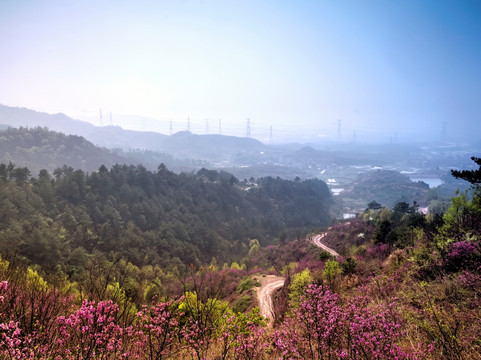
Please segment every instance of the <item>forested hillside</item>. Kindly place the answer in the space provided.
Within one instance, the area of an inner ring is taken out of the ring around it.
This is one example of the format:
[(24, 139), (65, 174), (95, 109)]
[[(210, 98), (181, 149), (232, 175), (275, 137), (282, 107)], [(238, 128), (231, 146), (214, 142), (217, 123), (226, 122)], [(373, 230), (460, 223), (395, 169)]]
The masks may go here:
[[(288, 195), (291, 191), (302, 198), (303, 189), (313, 195), (323, 187), (322, 183), (284, 182), (274, 179), (264, 179), (247, 191), (231, 191), (239, 186), (229, 174), (203, 170), (195, 175), (174, 175), (161, 166), (154, 174), (137, 167), (103, 168), (89, 176), (67, 168), (57, 171), (53, 179), (43, 172), (39, 178), (29, 181), (19, 175), (25, 171), (10, 166), (1, 166), (2, 186), (0, 285), (0, 353), (7, 359), (129, 359), (320, 359), (392, 360), (441, 359), (460, 360), (481, 358), (480, 325), (481, 253), (480, 249), (481, 193), (478, 185), (471, 200), (463, 194), (453, 199), (451, 207), (443, 214), (424, 215), (417, 212), (417, 206), (401, 202), (392, 209), (372, 205), (356, 218), (329, 227), (322, 240), (338, 249), (340, 256), (332, 257), (307, 239), (291, 239), (282, 235), (279, 244), (264, 246), (256, 238), (245, 242), (235, 238), (231, 250), (246, 254), (242, 261), (223, 265), (213, 258), (209, 266), (181, 266), (180, 260), (169, 270), (159, 267), (156, 262), (165, 265), (162, 255), (149, 260), (148, 256), (159, 251), (157, 244), (164, 245), (162, 252), (175, 251), (178, 245), (188, 252), (202, 236), (185, 241), (191, 235), (188, 220), (212, 221), (212, 216), (229, 225), (229, 213), (248, 223), (278, 211), (279, 221), (296, 221), (289, 215), (296, 206), (309, 206), (305, 199), (296, 205)], [(285, 284), (273, 297), (272, 323), (258, 313), (256, 290), (268, 273)], [(158, 231), (140, 219), (148, 214), (143, 206), (130, 210), (130, 198), (155, 206), (157, 199), (172, 200), (169, 192), (179, 194), (177, 202), (166, 202), (159, 222), (171, 221), (175, 227)], [(481, 178), (478, 170), (453, 173), (477, 185)], [(134, 256), (128, 262), (118, 250), (128, 247)], [(38, 261), (37, 253), (47, 260), (41, 267), (24, 263)], [(213, 204), (218, 190), (228, 203)], [(202, 183), (204, 195), (189, 191)], [(196, 216), (190, 211), (199, 205), (203, 213)], [(131, 219), (125, 229), (123, 218), (129, 211)], [(162, 243), (169, 232), (171, 243)], [(180, 217), (186, 218), (186, 223), (178, 223)], [(250, 237), (241, 231), (237, 237)], [(252, 218), (246, 214), (257, 209)], [(248, 205), (256, 197), (256, 206)], [(167, 208), (177, 213), (169, 216)]]
[(349, 208), (356, 214), (360, 209), (364, 209), (370, 201), (374, 200), (384, 206), (389, 208), (394, 207), (397, 202), (404, 202), (411, 203), (415, 201), (422, 206), (427, 206), (426, 198), (429, 191), (429, 187), (426, 183), (410, 181), (409, 177), (398, 172), (390, 170), (375, 170), (360, 173), (352, 183), (344, 186), (344, 191), (341, 192), (339, 196), (343, 201), (345, 206)]
[(117, 163), (125, 163), (128, 159), (123, 156), (115, 154), (107, 150), (95, 146), (80, 136), (71, 135), (50, 131), (45, 128), (36, 127), (28, 129), (26, 128), (9, 128), (0, 132), (0, 162), (6, 163), (13, 162), (18, 166), (23, 167), (27, 166), (31, 172), (37, 174), (42, 168), (52, 171), (56, 168), (68, 164), (72, 167), (86, 171), (94, 171), (101, 165), (111, 166)]
[(117, 163), (128, 164), (143, 164), (146, 168), (153, 170), (157, 168), (158, 164), (163, 163), (176, 172), (189, 171), (206, 166), (206, 162), (191, 160), (179, 160), (168, 154), (138, 149), (126, 151), (118, 149), (110, 150), (96, 146), (81, 136), (73, 135), (67, 135), (40, 127), (26, 128), (8, 128), (0, 132), (0, 162), (6, 163), (11, 162), (22, 167), (28, 167), (32, 174), (37, 174), (42, 168), (51, 172), (66, 164), (74, 168), (89, 172), (95, 171), (102, 165), (109, 167)]
[[(480, 169), (452, 172), (473, 185), (472, 196), (462, 193), (427, 216), (418, 212), (418, 203), (401, 201), (388, 208), (373, 200), (355, 219), (332, 225), (331, 211), (332, 197), (326, 184), (319, 180), (285, 180), (270, 177), (240, 181), (227, 172), (202, 169), (196, 172), (175, 174), (162, 164), (152, 171), (141, 165), (102, 165), (88, 172), (65, 165), (50, 172), (44, 169), (34, 177), (28, 167), (10, 162), (0, 164), (0, 355), (8, 359), (92, 359), (100, 356), (106, 359), (158, 359), (162, 358), (227, 359), (448, 359), (459, 360), (480, 358), (481, 236), (481, 210)], [(99, 150), (83, 139), (38, 129), (7, 129), (5, 142), (18, 145), (3, 149), (39, 162), (50, 156), (74, 162), (70, 156), (81, 149)], [(285, 285), (273, 295), (272, 322), (259, 315), (257, 290), (268, 274)], [(387, 199), (384, 188), (398, 184), (399, 176), (389, 171), (373, 190), (360, 180), (356, 189), (366, 198)], [(341, 255), (335, 258), (308, 240), (323, 230), (322, 241)], [(427, 192), (426, 185), (407, 183), (407, 192)], [(471, 158), (480, 167), (480, 158)]]
[(247, 254), (250, 239), (256, 239), (263, 245), (275, 243), (283, 233), (302, 234), (313, 228), (330, 224), (331, 196), (326, 184), (318, 180), (311, 180), (294, 182), (266, 177), (247, 187), (230, 174), (202, 169), (196, 174), (175, 174), (161, 164), (154, 173), (141, 166), (115, 165), (109, 169), (104, 166), (90, 174), (66, 166), (56, 169), (51, 176), (46, 170), (41, 170), (39, 176), (29, 179), (29, 169), (10, 164), (0, 164), (0, 240), (1, 252), (6, 259), (36, 264), (51, 270), (57, 269), (71, 275), (83, 267), (89, 254), (97, 251), (106, 254), (114, 253), (138, 266), (157, 265), (167, 268), (184, 264), (208, 264), (214, 257), (223, 262), (240, 259)]

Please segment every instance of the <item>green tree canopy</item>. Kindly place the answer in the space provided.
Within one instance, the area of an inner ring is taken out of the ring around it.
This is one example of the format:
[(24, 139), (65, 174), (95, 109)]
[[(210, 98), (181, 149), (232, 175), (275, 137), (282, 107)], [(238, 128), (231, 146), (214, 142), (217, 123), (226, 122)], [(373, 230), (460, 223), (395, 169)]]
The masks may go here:
[(464, 170), (460, 171), (456, 170), (452, 170), (451, 172), (454, 177), (462, 179), (467, 181), (474, 185), (479, 186), (480, 183), (481, 185), (481, 158), (472, 156), (471, 158), (478, 166), (479, 164), (479, 168), (475, 170)]

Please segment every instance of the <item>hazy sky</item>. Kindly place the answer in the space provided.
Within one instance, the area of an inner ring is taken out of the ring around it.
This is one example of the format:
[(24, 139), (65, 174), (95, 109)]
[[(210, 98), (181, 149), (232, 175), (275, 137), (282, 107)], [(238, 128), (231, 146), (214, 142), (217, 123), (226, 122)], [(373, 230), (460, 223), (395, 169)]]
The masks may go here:
[[(0, 103), (54, 113), (63, 112), (76, 118), (89, 119), (99, 125), (99, 108), (103, 111), (106, 124), (112, 111), (114, 124), (169, 133), (169, 119), (175, 131), (185, 130), (189, 116), (193, 132), (199, 133), (216, 132), (221, 118), (223, 134), (246, 135), (246, 119), (250, 119), (252, 136), (266, 140), (272, 125), (274, 140), (291, 136), (313, 138), (337, 134), (338, 120), (342, 118), (342, 138), (352, 139), (355, 131), (358, 142), (373, 135), (406, 140), (414, 134), (431, 132), (430, 139), (440, 139), (444, 122), (447, 140), (463, 136), (481, 139), (481, 1), (421, 0), (286, 1), (238, 0), (132, 1), (0, 0)], [(121, 115), (137, 115), (150, 118), (134, 123)]]

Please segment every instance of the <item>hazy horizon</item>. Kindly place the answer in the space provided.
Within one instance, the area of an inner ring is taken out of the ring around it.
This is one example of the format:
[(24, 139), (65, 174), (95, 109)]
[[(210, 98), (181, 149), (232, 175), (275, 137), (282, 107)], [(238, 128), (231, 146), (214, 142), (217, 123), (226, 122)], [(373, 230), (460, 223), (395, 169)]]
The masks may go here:
[(6, 0), (0, 6), (0, 44), (4, 50), (0, 63), (0, 103), (51, 113), (61, 112), (71, 117), (100, 125), (99, 113), (102, 108), (104, 126), (111, 123), (129, 129), (168, 133), (186, 130), (189, 118), (193, 133), (219, 133), (219, 118), (222, 123), (221, 134), (245, 136), (247, 118), (251, 125), (251, 136), (265, 142), (270, 142), (270, 127), (274, 142), (337, 138), (340, 119), (342, 140), (372, 141), (442, 140), (478, 140), (481, 129), (479, 106), (481, 102), (481, 22), (481, 6), (478, 2), (420, 1), (389, 2), (377, 1), (234, 2), (214, 1), (142, 1), (111, 4), (105, 1), (63, 2), (39, 1), (22, 3)]

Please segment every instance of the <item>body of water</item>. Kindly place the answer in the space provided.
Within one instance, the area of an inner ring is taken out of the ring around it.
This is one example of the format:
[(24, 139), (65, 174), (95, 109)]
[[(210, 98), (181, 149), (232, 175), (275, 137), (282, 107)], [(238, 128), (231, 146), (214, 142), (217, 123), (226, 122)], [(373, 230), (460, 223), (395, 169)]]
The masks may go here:
[(331, 191), (333, 194), (333, 196), (338, 196), (340, 192), (341, 192), (345, 189), (341, 188), (334, 188), (336, 189), (331, 189)]
[(424, 177), (410, 177), (411, 181), (416, 182), (421, 181), (429, 185), (430, 188), (434, 188), (444, 183), (443, 182), (442, 179), (433, 177), (434, 178)]

